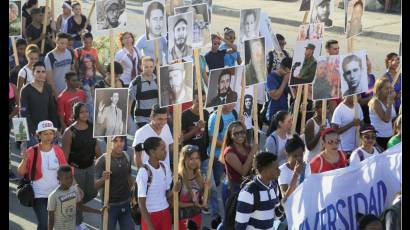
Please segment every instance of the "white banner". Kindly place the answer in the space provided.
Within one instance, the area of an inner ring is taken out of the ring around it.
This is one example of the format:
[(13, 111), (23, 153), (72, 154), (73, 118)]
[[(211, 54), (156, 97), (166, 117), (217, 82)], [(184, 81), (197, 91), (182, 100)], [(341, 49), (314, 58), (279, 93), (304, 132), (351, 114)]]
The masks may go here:
[(305, 230), (312, 229), (357, 229), (356, 213), (360, 213), (380, 215), (384, 209), (391, 205), (396, 192), (401, 191), (402, 173), (402, 149), (400, 143), (382, 154), (371, 157), (363, 161), (357, 165), (310, 176), (297, 188), (285, 203), (285, 208), (289, 229)]

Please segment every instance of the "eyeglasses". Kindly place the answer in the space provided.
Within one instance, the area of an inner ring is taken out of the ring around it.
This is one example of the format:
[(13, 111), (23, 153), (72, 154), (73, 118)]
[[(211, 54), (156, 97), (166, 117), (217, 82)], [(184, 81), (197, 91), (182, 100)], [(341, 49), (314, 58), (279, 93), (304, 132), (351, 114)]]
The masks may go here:
[(234, 137), (243, 136), (247, 135), (246, 134), (246, 131), (242, 130), (241, 131), (235, 132), (233, 134)]
[(340, 144), (341, 140), (339, 139), (335, 139), (337, 140), (329, 140), (328, 139), (327, 144), (331, 145), (334, 144)]
[(372, 138), (372, 140), (376, 139), (376, 135), (363, 135), (363, 138), (366, 139), (371, 140)]

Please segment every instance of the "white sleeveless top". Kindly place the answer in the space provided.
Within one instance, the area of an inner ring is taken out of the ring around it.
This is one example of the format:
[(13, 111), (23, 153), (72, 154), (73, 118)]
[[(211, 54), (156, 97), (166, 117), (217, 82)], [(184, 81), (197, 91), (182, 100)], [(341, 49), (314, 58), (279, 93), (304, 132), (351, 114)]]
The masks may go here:
[[(321, 152), (321, 146), (320, 139), (319, 141), (316, 146), (315, 146), (313, 150), (308, 150), (307, 145), (305, 148), (305, 153), (303, 159), (304, 161), (309, 163), (311, 160), (312, 159)], [(314, 126), (314, 136), (315, 134), (316, 136), (320, 129), (320, 127), (313, 118)], [(329, 120), (327, 118), (326, 120), (326, 128), (329, 128), (330, 126)], [(306, 144), (306, 140), (303, 141), (305, 141), (305, 145)], [(306, 136), (303, 137), (306, 138)]]
[[(381, 119), (373, 109), (369, 107), (369, 115), (371, 123), (378, 132), (376, 133), (377, 137), (390, 137), (393, 135), (392, 120), (396, 117), (396, 113), (394, 108), (392, 105), (391, 113), (391, 117), (390, 121), (386, 123), (382, 120)], [(387, 110), (386, 106), (378, 99), (376, 99), (382, 107), (383, 111)]]

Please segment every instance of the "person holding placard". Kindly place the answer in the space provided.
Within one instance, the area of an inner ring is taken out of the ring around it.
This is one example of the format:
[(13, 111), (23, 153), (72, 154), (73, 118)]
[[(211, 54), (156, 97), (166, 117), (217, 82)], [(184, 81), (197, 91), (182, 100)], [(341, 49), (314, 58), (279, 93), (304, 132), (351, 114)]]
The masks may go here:
[(286, 158), (285, 147), (287, 140), (291, 138), (291, 129), (293, 121), (292, 115), (286, 111), (278, 111), (273, 117), (271, 123), (267, 132), (267, 137), (266, 142), (264, 147), (265, 151), (269, 152), (277, 156), (278, 163), (281, 165), (286, 162)]
[(287, 112), (288, 108), (288, 94), (290, 94), (290, 89), (288, 85), (289, 80), (291, 71), (292, 59), (293, 58), (285, 57), (281, 62), (279, 69), (270, 73), (267, 78), (266, 89), (269, 95), (269, 101), (268, 110), (266, 114), (266, 120), (270, 122), (272, 118), (275, 113), (282, 110)]
[[(114, 78), (115, 86), (114, 84), (113, 88), (124, 88), (124, 84), (120, 77), (122, 75), (123, 71), (122, 65), (118, 62), (114, 61)], [(99, 81), (95, 86), (95, 88), (110, 88), (111, 86), (111, 65), (107, 63), (105, 73), (105, 77), (104, 79)]]
[[(82, 14), (81, 10), (82, 12), (81, 6), (79, 2), (73, 2), (72, 5), (72, 10), (74, 14), (68, 19), (67, 18), (67, 22), (65, 25), (64, 32), (68, 33), (69, 34), (73, 37), (73, 48), (77, 48), (81, 46), (81, 38), (82, 34), (81, 33), (86, 24), (87, 20), (86, 16)], [(85, 29), (89, 32), (91, 32), (91, 26), (89, 23)]]
[(63, 32), (64, 30), (65, 25), (70, 17), (72, 16), (72, 12), (71, 1), (66, 0), (66, 1), (63, 2), (62, 7), (62, 14), (61, 14), (57, 17), (56, 26), (56, 31), (59, 32)]
[[(134, 228), (134, 225), (132, 221), (130, 205), (131, 189), (134, 182), (131, 173), (131, 162), (127, 153), (123, 151), (126, 136), (115, 136), (112, 138), (113, 146), (110, 156), (111, 160), (110, 170), (106, 171), (106, 160), (107, 152), (97, 159), (95, 166), (94, 185), (96, 189), (103, 189), (100, 194), (104, 194), (104, 187), (107, 179), (109, 179), (109, 183), (108, 214), (108, 230), (115, 230), (118, 222), (121, 230), (129, 230)], [(102, 196), (102, 201), (105, 199)]]
[(354, 150), (351, 155), (349, 159), (350, 166), (351, 165), (356, 165), (358, 164), (365, 159), (378, 154), (382, 153), (383, 151), (382, 149), (375, 145), (376, 143), (376, 134), (377, 132), (375, 128), (371, 125), (366, 125), (360, 128), (360, 132), (361, 146)]
[[(394, 100), (394, 106), (397, 114), (401, 105), (401, 96), (402, 78), (402, 74), (396, 72), (401, 70), (398, 69), (398, 68), (400, 64), (400, 58), (397, 54), (392, 52), (392, 53), (387, 54), (385, 60), (385, 64), (387, 69), (385, 74), (383, 75), (388, 78), (392, 84), (394, 83), (393, 87), (394, 87), (395, 94), (393, 98)], [(395, 81), (394, 79), (397, 73), (398, 75), (398, 79)]]
[(26, 47), (26, 57), (28, 61), (27, 65), (23, 66), (20, 70), (18, 74), (17, 85), (17, 91), (19, 95), (22, 87), (33, 82), (34, 81), (33, 72), (33, 66), (38, 60), (39, 62), (40, 55), (40, 51), (39, 49), (36, 45), (32, 44)]
[(22, 9), (22, 32), (23, 38), (26, 38), (26, 34), (25, 32), (27, 27), (31, 24), (32, 20), (32, 10), (36, 8), (38, 8), (38, 0), (28, 0), (23, 4)]
[[(228, 66), (232, 67), (236, 65), (236, 64), (240, 65), (242, 62), (242, 61), (239, 50), (231, 53), (226, 53), (224, 57), (224, 66)], [(228, 27), (225, 27), (224, 30), (224, 39), (228, 41), (232, 44), (234, 44), (236, 36), (235, 31), (232, 29)], [(230, 48), (229, 47), (227, 43), (224, 43), (220, 45), (219, 49), (222, 50), (227, 50)]]
[(168, 57), (168, 44), (167, 39), (165, 36), (159, 38), (159, 44), (160, 56), (156, 57), (155, 50), (155, 41), (153, 40), (147, 40), (145, 33), (138, 38), (134, 47), (136, 47), (139, 52), (145, 56), (149, 56), (153, 58), (154, 59), (154, 63), (156, 63), (157, 58), (158, 58), (161, 66), (167, 63)]
[[(358, 139), (359, 138), (356, 134), (357, 127), (361, 125), (363, 120), (363, 113), (359, 105), (353, 103), (353, 96), (349, 96), (344, 98), (343, 102), (338, 105), (335, 110), (333, 114), (331, 122), (331, 126), (336, 129), (337, 132), (340, 136), (340, 149), (349, 157), (351, 152), (359, 146)], [(358, 110), (358, 116), (356, 119), (354, 115), (355, 114), (355, 110)]]
[(141, 55), (138, 51), (134, 46), (135, 41), (134, 36), (131, 32), (123, 32), (119, 34), (118, 42), (119, 40), (119, 45), (121, 49), (115, 54), (115, 61), (121, 63), (123, 67), (123, 72), (121, 76), (121, 79), (126, 87), (128, 87), (131, 81), (136, 78), (139, 73)]
[(28, 62), (27, 58), (25, 54), (27, 43), (25, 39), (21, 38), (17, 38), (16, 41), (17, 56), (19, 64), (20, 65), (16, 65), (16, 62), (14, 54), (11, 54), (8, 59), (9, 63), (10, 80), (13, 84), (17, 85), (18, 75), (19, 70), (20, 72), (21, 67), (26, 65)]
[(314, 101), (313, 106), (315, 113), (313, 117), (306, 122), (305, 133), (306, 153), (305, 151), (304, 160), (307, 162), (311, 162), (309, 161), (321, 152), (320, 134), (323, 130), (330, 127), (330, 121), (328, 117), (329, 115), (329, 105), (327, 105), (326, 110), (326, 122), (325, 126), (322, 126), (322, 105), (323, 101), (321, 100), (319, 101)]
[[(232, 54), (236, 52), (237, 52), (237, 46), (226, 39), (222, 37), (217, 34), (212, 34), (211, 37), (212, 44), (211, 49), (205, 56), (206, 62), (208, 66), (209, 70), (221, 68), (225, 67), (225, 63), (224, 59), (226, 54)], [(230, 48), (228, 49), (220, 49), (221, 41), (222, 41)]]

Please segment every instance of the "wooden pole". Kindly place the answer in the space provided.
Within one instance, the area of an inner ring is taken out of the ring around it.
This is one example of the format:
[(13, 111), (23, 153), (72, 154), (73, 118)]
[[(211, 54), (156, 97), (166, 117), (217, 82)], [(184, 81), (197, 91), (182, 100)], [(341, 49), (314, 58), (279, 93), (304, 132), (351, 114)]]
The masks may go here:
[(85, 31), (90, 22), (90, 18), (91, 18), (94, 8), (95, 8), (96, 0), (95, 0), (92, 5), (89, 13), (85, 24), (81, 31), (81, 36), (83, 35), (84, 29)]
[(161, 57), (160, 52), (160, 45), (159, 40), (161, 39), (155, 39), (154, 42), (155, 57), (156, 63), (155, 62), (156, 67), (157, 81), (157, 85), (159, 85), (160, 66), (160, 61)]
[(304, 106), (303, 107), (301, 119), (301, 125), (300, 134), (306, 133), (305, 132), (306, 117), (307, 107), (308, 90), (309, 85), (305, 84), (303, 90), (303, 102), (302, 102)]
[[(55, 10), (54, 4), (54, 0), (51, 0), (51, 14), (52, 22), (55, 22), (55, 14), (54, 10)], [(52, 36), (52, 40), (55, 41), (55, 34), (53, 31)]]
[(242, 115), (243, 115), (244, 111), (244, 100), (246, 85), (245, 78), (242, 78), (241, 87), (240, 105), (240, 109), (239, 114)]
[(199, 58), (200, 58), (199, 53), (200, 53), (200, 49), (199, 48), (195, 48), (194, 51), (194, 56), (195, 64), (194, 62), (195, 67), (196, 85), (198, 94), (199, 108), (199, 118), (200, 120), (204, 120), (203, 105), (203, 99), (201, 83), (200, 63)]
[[(49, 10), (48, 8), (49, 2), (49, 0), (46, 0), (45, 9), (44, 18), (43, 23), (42, 34), (46, 34), (47, 23)], [(46, 38), (44, 38), (41, 42), (41, 53), (45, 52), (44, 51), (45, 43)]]
[(293, 120), (292, 125), (291, 132), (293, 135), (296, 131), (296, 128), (298, 116), (299, 111), (300, 103), (301, 98), (302, 90), (303, 85), (298, 85), (297, 87), (297, 91), (296, 98), (294, 103), (293, 116)]
[[(174, 141), (173, 146), (173, 181), (174, 185), (177, 183), (178, 179), (178, 175), (179, 149), (179, 145), (181, 129), (181, 104), (178, 104), (173, 106), (173, 137)], [(179, 228), (179, 210), (179, 193), (174, 191), (173, 196), (173, 228), (174, 230), (178, 230)]]
[(15, 60), (15, 65), (17, 66), (19, 65), (19, 61), (18, 56), (16, 45), (16, 37), (11, 37), (13, 51), (13, 55)]
[[(354, 119), (358, 119), (359, 115), (358, 107), (355, 105), (358, 105), (358, 100), (357, 95), (353, 95), (354, 113)], [(353, 51), (353, 37), (351, 37), (347, 39), (347, 45), (348, 53), (354, 52)], [(356, 141), (358, 141), (358, 140), (360, 136), (360, 127), (356, 127), (355, 125), (356, 136), (355, 134)], [(355, 142), (357, 143), (359, 142)]]
[(327, 112), (326, 114), (327, 110), (327, 100), (322, 100), (322, 112), (321, 117), (322, 115), (321, 125), (324, 126), (326, 125), (326, 121), (327, 117), (326, 118)]
[[(115, 88), (116, 87), (115, 83), (115, 79), (114, 58), (114, 33), (112, 29), (111, 28), (109, 33), (110, 39), (110, 63), (111, 71), (110, 69), (111, 75), (111, 88)], [(107, 137), (106, 160), (105, 170), (110, 172), (111, 164), (111, 157), (112, 145), (112, 141), (111, 137)], [(110, 180), (106, 180), (105, 182), (104, 197), (104, 206), (108, 206), (109, 197), (110, 185)], [(103, 220), (103, 230), (108, 230), (108, 209), (104, 209)]]
[[(213, 132), (210, 155), (208, 164), (208, 168), (206, 176), (206, 179), (209, 183), (211, 179), (211, 174), (215, 155), (215, 151), (217, 139), (218, 138), (219, 128), (218, 128), (220, 123), (222, 112), (222, 106), (220, 105), (217, 110), (216, 120), (214, 126), (214, 132)], [(204, 203), (207, 203), (208, 201), (209, 189), (206, 189), (204, 192)]]
[(254, 122), (253, 129), (254, 139), (253, 143), (256, 144), (258, 144), (259, 143), (258, 138), (259, 127), (258, 124), (258, 119), (257, 102), (257, 85), (254, 85), (253, 92), (253, 97), (252, 110), (253, 124)]

